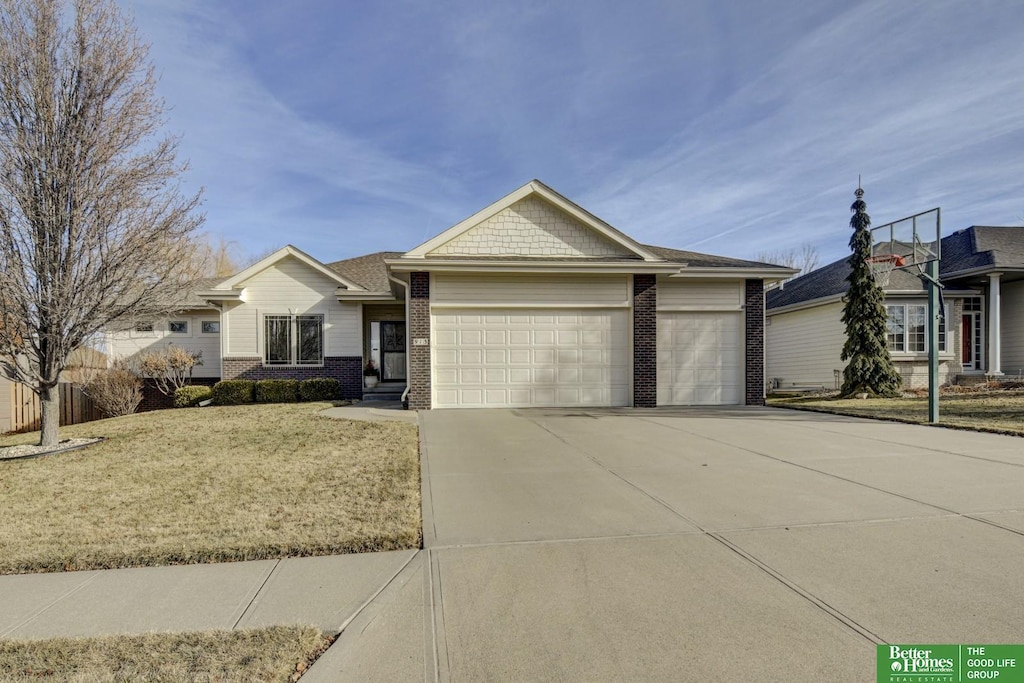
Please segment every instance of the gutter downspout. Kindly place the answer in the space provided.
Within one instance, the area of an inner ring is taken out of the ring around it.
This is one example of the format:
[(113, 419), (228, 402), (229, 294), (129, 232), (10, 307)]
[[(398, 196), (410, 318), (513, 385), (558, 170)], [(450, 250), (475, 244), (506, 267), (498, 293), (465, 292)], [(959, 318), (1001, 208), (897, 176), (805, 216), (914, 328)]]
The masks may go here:
[[(401, 400), (404, 406), (408, 406), (408, 395), (410, 390), (411, 374), (411, 355), (408, 349), (408, 337), (408, 327), (406, 337), (407, 341), (406, 366), (407, 386), (402, 395)], [(405, 293), (405, 313), (408, 325), (410, 301), (410, 288), (408, 284), (396, 278), (389, 272), (388, 279), (392, 282), (401, 286)]]

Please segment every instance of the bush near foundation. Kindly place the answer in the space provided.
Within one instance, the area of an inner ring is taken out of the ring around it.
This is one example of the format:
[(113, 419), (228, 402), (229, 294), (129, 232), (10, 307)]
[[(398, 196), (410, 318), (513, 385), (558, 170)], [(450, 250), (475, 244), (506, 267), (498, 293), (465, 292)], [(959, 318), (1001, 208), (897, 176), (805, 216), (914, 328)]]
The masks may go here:
[(326, 401), (339, 399), (341, 395), (341, 384), (337, 379), (331, 378), (312, 378), (299, 383), (299, 400), (304, 401)]
[(175, 390), (173, 400), (174, 407), (178, 408), (198, 406), (200, 402), (213, 398), (213, 391), (209, 386), (195, 385), (187, 385), (179, 388)]
[(299, 384), (298, 380), (290, 379), (272, 379), (268, 380), (260, 380), (256, 382), (255, 393), (255, 401), (258, 403), (284, 403), (297, 402), (299, 397)]
[(217, 405), (236, 405), (249, 403), (253, 403), (255, 398), (255, 381), (242, 379), (240, 380), (223, 380), (215, 384), (212, 391), (214, 403)]

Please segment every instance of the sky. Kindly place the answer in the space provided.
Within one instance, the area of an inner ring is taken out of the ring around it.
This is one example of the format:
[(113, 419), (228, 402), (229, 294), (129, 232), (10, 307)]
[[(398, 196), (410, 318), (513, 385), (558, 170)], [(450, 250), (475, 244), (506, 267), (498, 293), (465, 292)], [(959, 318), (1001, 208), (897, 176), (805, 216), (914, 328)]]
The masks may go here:
[(859, 175), (875, 226), (939, 205), (945, 234), (973, 225), (1024, 224), (1024, 4), (1017, 0), (795, 0), (478, 1), (392, 0), (373, 2), (294, 0), (119, 0), (148, 44), (166, 104), (166, 130), (181, 137), (180, 156), (189, 162), (186, 186), (204, 191), (205, 231), (253, 257), (290, 243), (325, 262), (382, 250), (408, 251), (536, 177), (640, 242), (742, 258), (811, 244), (825, 263), (848, 255), (849, 216)]

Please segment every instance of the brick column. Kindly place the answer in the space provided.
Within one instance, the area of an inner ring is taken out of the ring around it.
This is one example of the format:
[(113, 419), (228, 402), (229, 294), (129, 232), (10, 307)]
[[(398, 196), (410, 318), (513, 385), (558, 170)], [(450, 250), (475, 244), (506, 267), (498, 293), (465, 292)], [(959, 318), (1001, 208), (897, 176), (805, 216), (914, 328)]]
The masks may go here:
[(657, 347), (656, 342), (657, 326), (656, 313), (657, 295), (656, 276), (652, 274), (635, 274), (633, 278), (633, 361), (634, 365), (633, 378), (633, 407), (655, 407), (657, 403), (656, 393), (657, 385)]
[(762, 280), (748, 279), (745, 286), (745, 401), (746, 405), (765, 406), (764, 357), (764, 289)]
[[(431, 408), (431, 349), (429, 342), (431, 337), (430, 316), (429, 272), (411, 272), (410, 277), (410, 294), (408, 328), (410, 363), (409, 392), (408, 399), (410, 410), (426, 410)], [(427, 345), (419, 345), (415, 342), (419, 339), (427, 339)]]

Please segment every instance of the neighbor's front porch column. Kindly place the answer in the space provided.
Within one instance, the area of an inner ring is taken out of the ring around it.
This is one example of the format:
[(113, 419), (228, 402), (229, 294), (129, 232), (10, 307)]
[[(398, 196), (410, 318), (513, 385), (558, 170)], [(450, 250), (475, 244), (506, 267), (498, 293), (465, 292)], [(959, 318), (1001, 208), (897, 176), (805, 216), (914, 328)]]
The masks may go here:
[(989, 278), (989, 297), (987, 309), (988, 315), (988, 328), (989, 354), (987, 375), (1002, 375), (1001, 368), (1000, 321), (1001, 295), (1000, 286), (1001, 273), (990, 273)]

